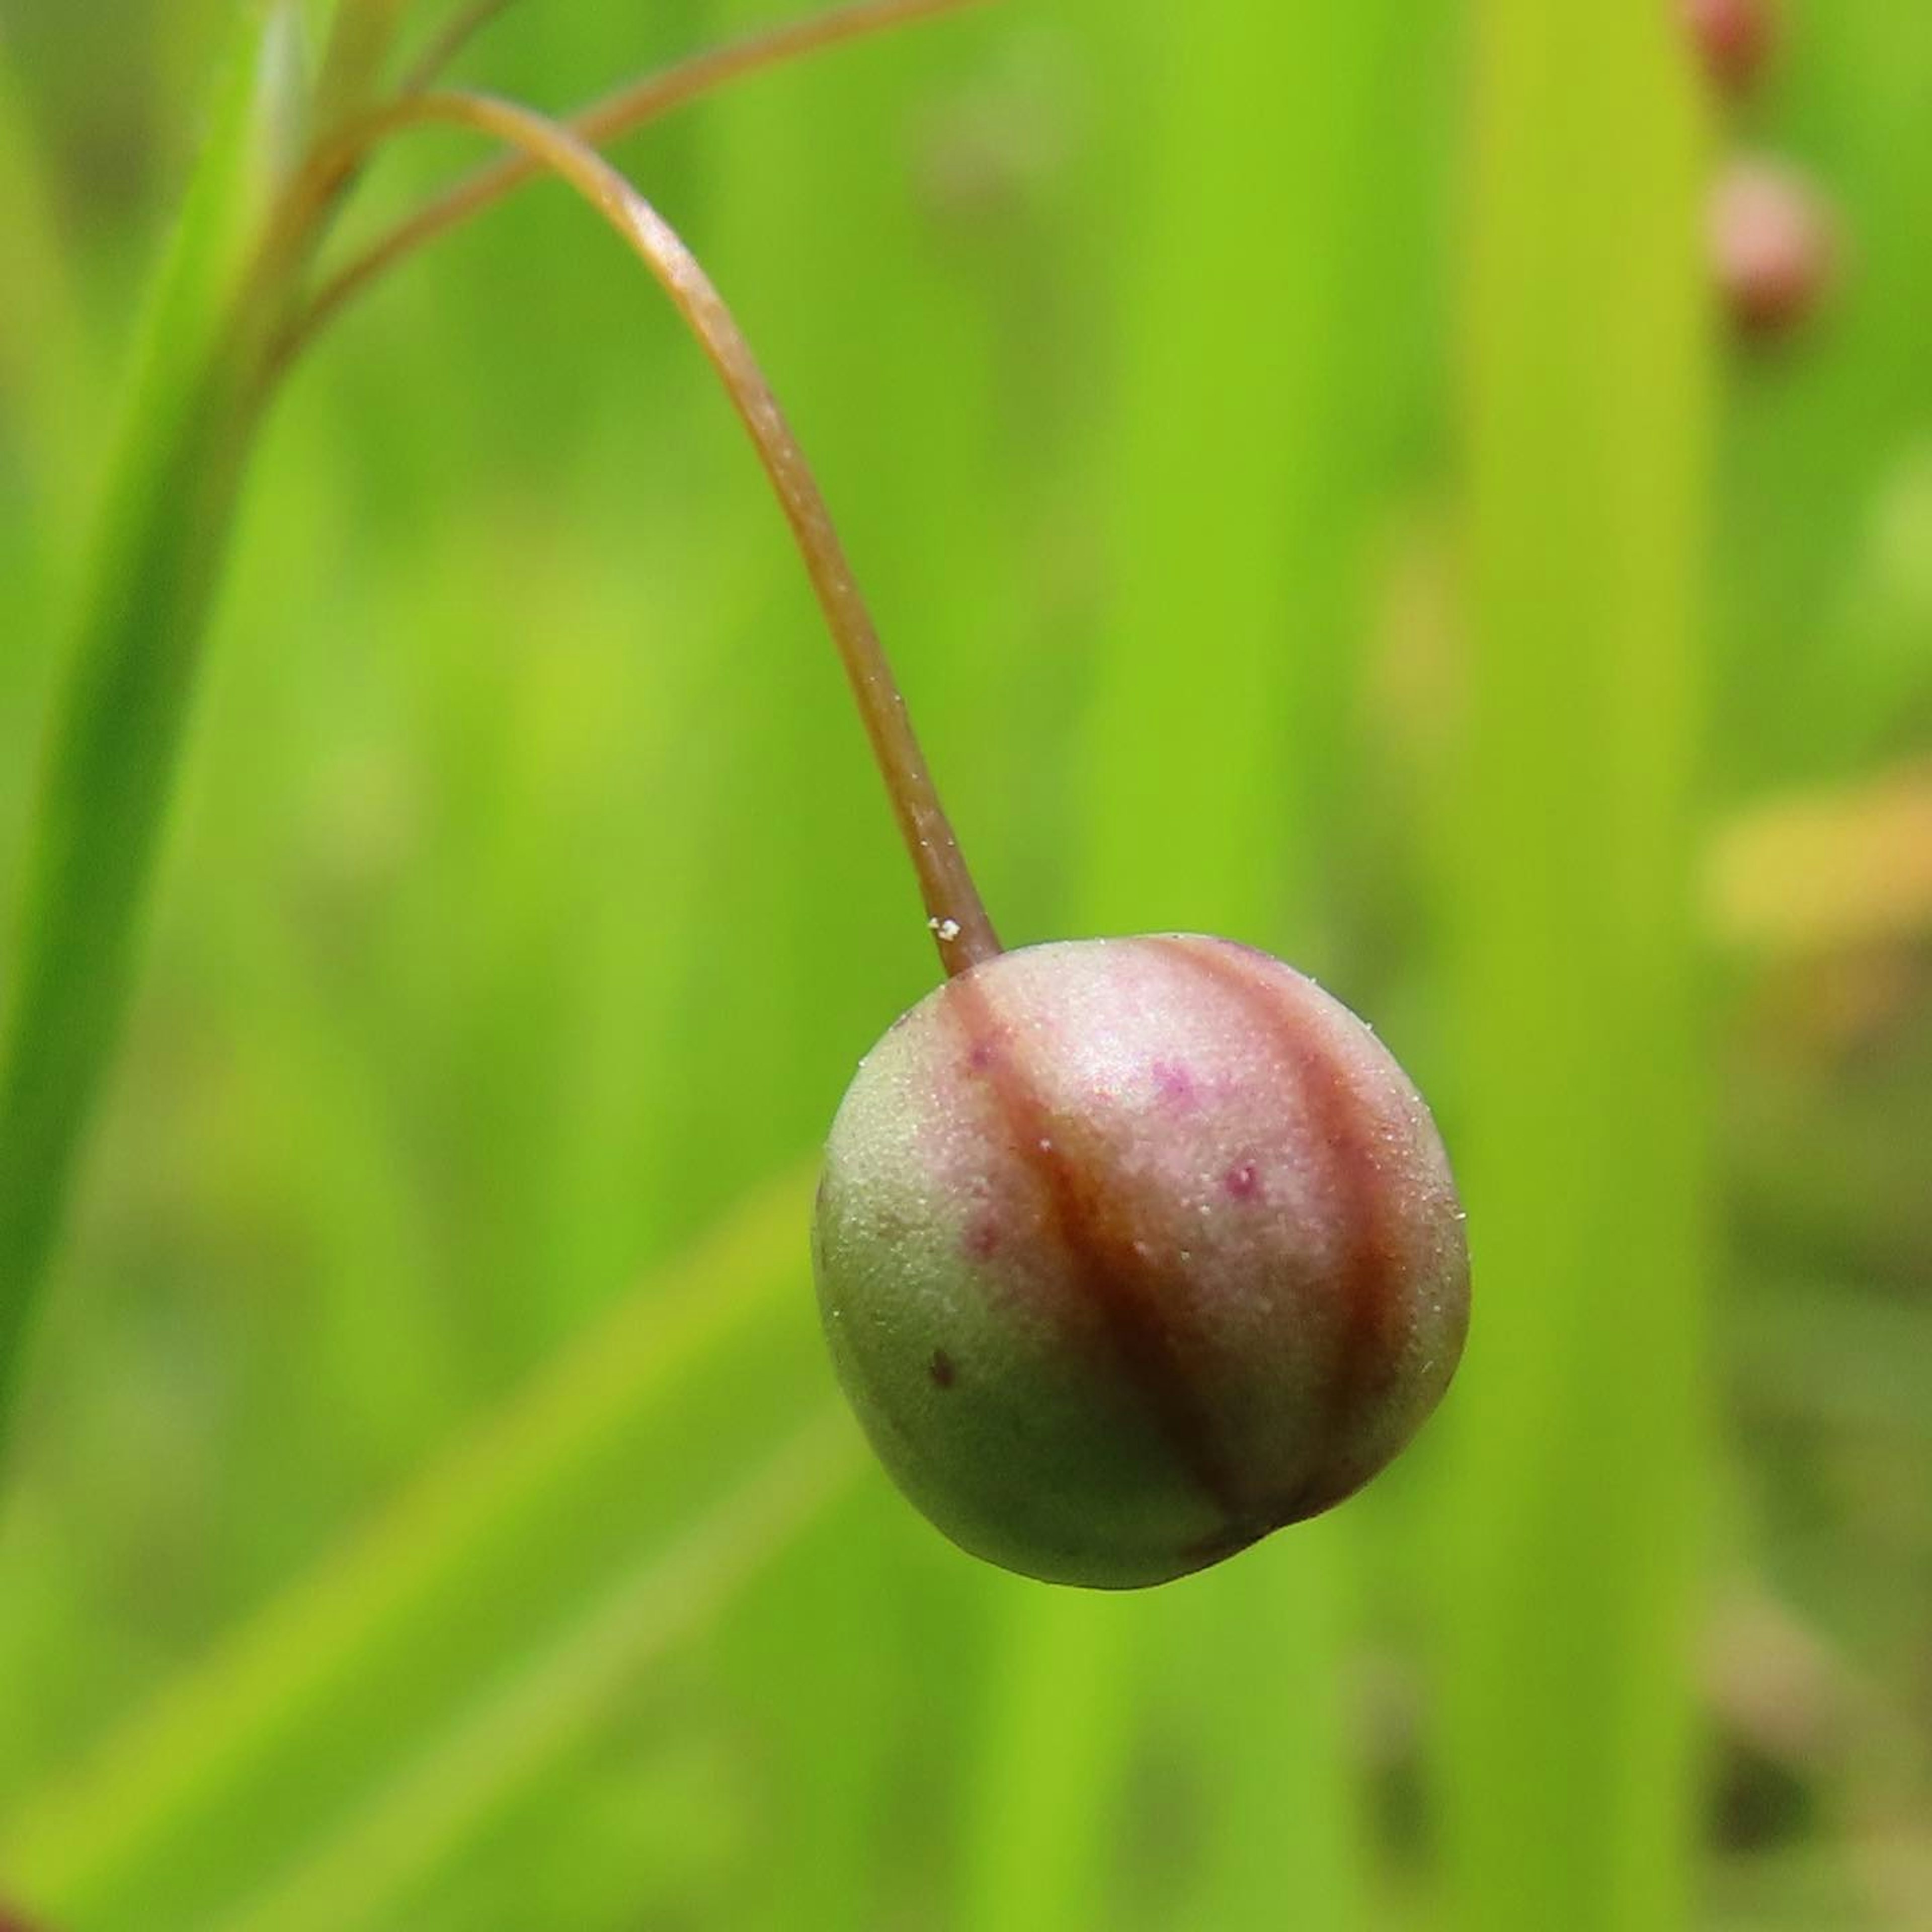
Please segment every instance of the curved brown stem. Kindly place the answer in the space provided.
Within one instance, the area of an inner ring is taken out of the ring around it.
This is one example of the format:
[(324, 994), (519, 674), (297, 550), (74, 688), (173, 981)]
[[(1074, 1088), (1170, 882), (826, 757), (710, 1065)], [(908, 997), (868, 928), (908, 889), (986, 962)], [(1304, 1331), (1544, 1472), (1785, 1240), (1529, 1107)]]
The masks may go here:
[[(985, 3), (985, 0), (858, 0), (856, 4), (764, 31), (702, 53), (633, 82), (572, 116), (565, 125), (580, 142), (598, 146), (739, 78), (878, 32)], [(277, 372), (291, 363), (330, 319), (390, 267), (463, 220), (494, 204), (544, 170), (544, 164), (521, 152), (460, 180), (350, 260), (325, 280), (285, 333), (273, 358)]]
[(406, 97), (371, 118), (371, 136), (430, 123), (461, 126), (501, 140), (573, 188), (602, 214), (650, 269), (699, 341), (751, 436), (792, 530), (848, 679), (917, 877), (942, 962), (951, 974), (997, 955), (1002, 949), (946, 818), (874, 625), (817, 482), (746, 340), (710, 278), (682, 241), (630, 183), (572, 130), (535, 111), (494, 97), (453, 90)]

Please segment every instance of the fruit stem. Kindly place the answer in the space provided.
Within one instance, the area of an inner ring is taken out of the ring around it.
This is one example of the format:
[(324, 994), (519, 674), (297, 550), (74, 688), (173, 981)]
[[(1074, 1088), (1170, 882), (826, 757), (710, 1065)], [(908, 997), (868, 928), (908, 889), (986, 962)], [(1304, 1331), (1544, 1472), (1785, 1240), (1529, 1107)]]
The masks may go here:
[(941, 961), (949, 974), (963, 971), (1002, 950), (940, 802), (873, 622), (817, 482), (747, 341), (710, 278), (684, 243), (624, 176), (568, 128), (515, 102), (468, 91), (450, 90), (406, 96), (376, 111), (356, 133), (358, 146), (414, 126), (436, 123), (464, 127), (502, 140), (573, 188), (607, 219), (650, 270), (694, 334), (751, 436), (791, 529), (842, 662), (916, 875)]

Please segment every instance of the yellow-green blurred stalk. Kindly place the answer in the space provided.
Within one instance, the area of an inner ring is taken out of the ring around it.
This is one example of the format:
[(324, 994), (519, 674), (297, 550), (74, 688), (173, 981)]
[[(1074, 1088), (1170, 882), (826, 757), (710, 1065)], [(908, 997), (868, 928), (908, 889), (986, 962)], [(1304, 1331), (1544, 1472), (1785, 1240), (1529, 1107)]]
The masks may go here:
[(1447, 905), (1464, 1100), (1455, 1137), (1471, 1218), (1477, 1301), (1471, 1348), (1456, 1400), (1461, 1492), (1444, 1532), (1447, 1621), (1439, 1784), (1455, 1923), (1484, 1932), (1661, 1932), (1688, 1922), (1694, 1822), (1694, 1722), (1688, 1677), (1705, 1478), (1699, 1369), (1705, 1145), (1688, 871), (1699, 767), (1702, 587), (1712, 381), (1699, 243), (1703, 148), (1690, 62), (1666, 8), (1487, 0), (1477, 9), (1466, 262), (1466, 666)]

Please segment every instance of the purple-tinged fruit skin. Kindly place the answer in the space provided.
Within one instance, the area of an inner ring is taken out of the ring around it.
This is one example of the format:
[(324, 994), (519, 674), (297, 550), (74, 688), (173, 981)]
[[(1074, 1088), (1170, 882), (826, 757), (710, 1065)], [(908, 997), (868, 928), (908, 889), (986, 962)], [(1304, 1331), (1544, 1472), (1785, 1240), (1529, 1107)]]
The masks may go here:
[(1399, 1453), (1437, 1405), (1459, 1362), (1468, 1324), (1469, 1273), (1463, 1217), (1440, 1138), (1415, 1088), (1366, 1027), (1308, 980), (1270, 956), (1220, 940), (1184, 935), (1056, 944), (1003, 954), (946, 982), (896, 1024), (859, 1070), (829, 1138), (813, 1244), (822, 1316), (838, 1374), (880, 1458), (907, 1496), (960, 1546), (1003, 1567), (1048, 1581), (1115, 1589), (1154, 1585), (1203, 1568), (1352, 1495)]

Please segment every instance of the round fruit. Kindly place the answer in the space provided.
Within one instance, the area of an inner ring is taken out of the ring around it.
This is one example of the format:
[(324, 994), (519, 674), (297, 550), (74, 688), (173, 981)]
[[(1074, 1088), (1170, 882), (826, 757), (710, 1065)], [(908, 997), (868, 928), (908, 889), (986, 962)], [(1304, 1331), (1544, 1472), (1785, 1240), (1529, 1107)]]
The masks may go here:
[(821, 1312), (839, 1377), (880, 1459), (905, 1494), (956, 1544), (1000, 1565), (1047, 1580), (1114, 1588), (1154, 1584), (1204, 1567), (1348, 1496), (1390, 1461), (1436, 1407), (1458, 1363), (1467, 1326), (1469, 1276), (1463, 1219), (1439, 1137), (1414, 1088), (1366, 1026), (1306, 979), (1270, 956), (1214, 938), (1179, 936), (1056, 944), (997, 956), (947, 981), (898, 1022), (861, 1066), (830, 1132), (814, 1233)]

